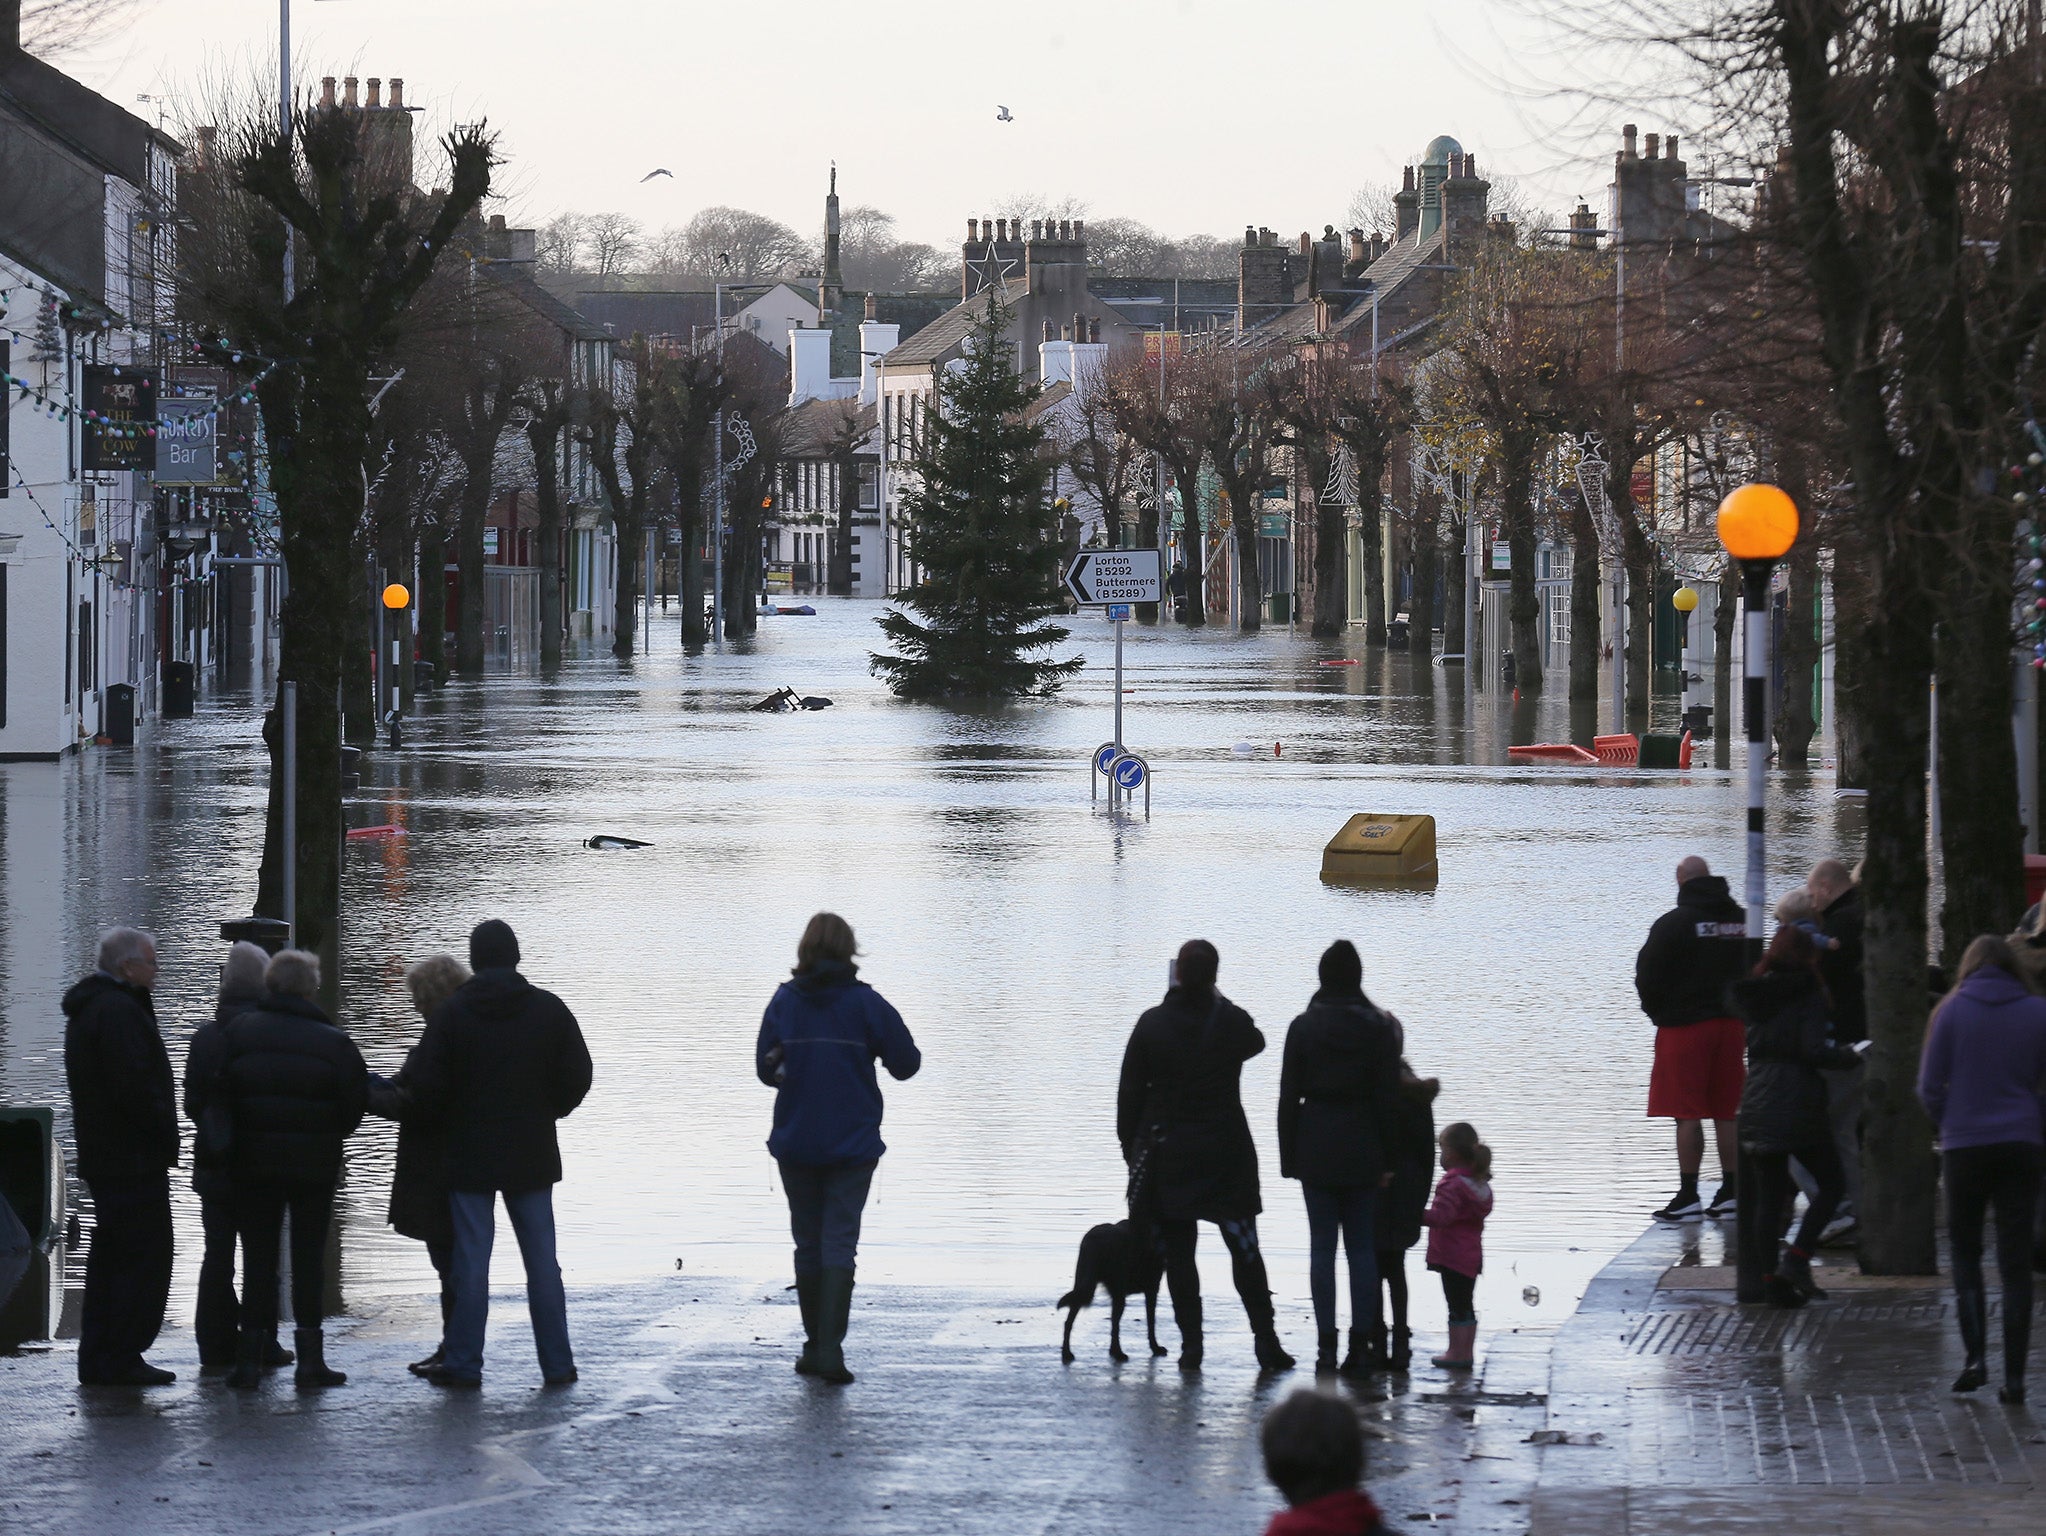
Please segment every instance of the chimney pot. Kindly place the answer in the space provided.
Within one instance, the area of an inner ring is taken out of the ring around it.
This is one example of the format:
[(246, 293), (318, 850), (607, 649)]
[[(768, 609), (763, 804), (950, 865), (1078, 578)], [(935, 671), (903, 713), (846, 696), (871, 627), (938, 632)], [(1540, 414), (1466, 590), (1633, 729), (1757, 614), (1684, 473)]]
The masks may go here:
[(1006, 242), (1010, 237), (1009, 231), (1011, 221), (1005, 217), (997, 221), (999, 240)]
[(1302, 231), (1298, 240), (1298, 253), (1303, 257), (1309, 255), (1312, 244), (1310, 232)]
[(1410, 165), (1403, 168), (1403, 191), (1411, 192), (1415, 190), (1415, 183), (1414, 168)]
[(979, 238), (979, 221), (975, 218), (968, 218), (968, 242), (977, 242)]
[(336, 77), (328, 76), (322, 78), (322, 93), (320, 102), (321, 108), (332, 109), (336, 103)]
[(1084, 220), (1076, 219), (1073, 222), (1073, 239), (1077, 242), (1084, 242)]
[(1043, 237), (1043, 220), (1041, 218), (1031, 220), (1031, 239), (1040, 241)]
[(1258, 243), (1256, 229), (1252, 226), (1246, 224), (1244, 244), (1246, 248), (1255, 247)]
[(1042, 341), (1048, 343), (1057, 339), (1055, 326), (1053, 320), (1047, 319), (1042, 322)]
[(1474, 152), (1469, 152), (1464, 156), (1465, 174), (1468, 178), (1476, 179), (1478, 174), (1476, 167)]
[(1678, 156), (1678, 135), (1672, 134), (1665, 139), (1665, 155), (1668, 160), (1676, 160)]
[(870, 292), (865, 296), (864, 307), (864, 320), (871, 322), (877, 320), (877, 300), (875, 295)]
[(358, 95), (358, 77), (345, 77), (343, 82), (344, 90), (343, 106), (350, 108), (355, 108), (359, 106)]
[(1635, 158), (1637, 154), (1637, 128), (1635, 124), (1630, 123), (1623, 125), (1623, 144), (1621, 152), (1622, 157), (1630, 159)]
[(1090, 344), (1100, 344), (1100, 322), (1098, 318), (1089, 319), (1088, 325), (1089, 339)]
[(367, 92), (366, 107), (370, 110), (382, 110), (381, 90), (382, 82), (380, 77), (370, 77), (367, 82)]
[(1658, 133), (1647, 133), (1645, 137), (1644, 157), (1651, 160), (1658, 158), (1660, 141)]
[(1070, 325), (1067, 329), (1067, 338), (1076, 340), (1083, 339), (1085, 335), (1086, 319), (1081, 313), (1076, 311), (1073, 315)]
[(389, 109), (394, 111), (403, 110), (405, 105), (403, 99), (403, 79), (399, 77), (391, 77), (388, 83), (389, 87), (388, 105)]

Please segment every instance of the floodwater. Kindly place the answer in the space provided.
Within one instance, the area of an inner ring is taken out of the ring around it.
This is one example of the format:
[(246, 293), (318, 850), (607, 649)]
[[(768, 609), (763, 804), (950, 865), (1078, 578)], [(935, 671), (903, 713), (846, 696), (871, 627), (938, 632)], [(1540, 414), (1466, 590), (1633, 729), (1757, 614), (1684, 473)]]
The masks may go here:
[[(1264, 1174), (1264, 1237), (1281, 1297), (1305, 1298), (1305, 1225), (1296, 1188), (1277, 1177), (1273, 1108), (1283, 1030), (1312, 993), (1319, 950), (1344, 935), (1364, 953), (1367, 990), (1404, 1021), (1413, 1065), (1443, 1081), (1438, 1120), (1469, 1119), (1496, 1151), (1496, 1197), (1479, 1306), (1499, 1322), (1553, 1322), (1674, 1186), (1668, 1125), (1642, 1116), (1653, 1035), (1632, 995), (1632, 957), (1688, 852), (1736, 873), (1743, 855), (1742, 746), (1732, 774), (1507, 767), (1508, 708), (1489, 698), (1467, 711), (1459, 675), (1337, 641), (1128, 628), (1125, 737), (1156, 772), (1150, 819), (1089, 798), (1088, 753), (1111, 733), (1110, 628), (1092, 615), (1074, 622), (1088, 666), (1057, 701), (966, 711), (895, 702), (865, 670), (879, 604), (818, 600), (820, 616), (763, 618), (758, 639), (720, 654), (682, 655), (675, 617), (655, 616), (651, 657), (576, 656), (550, 681), (512, 671), (424, 698), (401, 751), (371, 754), (350, 824), (400, 823), (406, 838), (348, 845), (341, 1017), (376, 1069), (395, 1070), (416, 1034), (401, 969), (500, 916), (520, 932), (528, 974), (576, 1010), (596, 1061), (596, 1088), (561, 1131), (568, 1178), (556, 1195), (562, 1257), (571, 1284), (685, 1270), (775, 1276), (787, 1263), (784, 1211), (764, 1147), (772, 1098), (752, 1072), (754, 1031), (810, 912), (834, 908), (859, 930), (865, 976), (899, 1007), (925, 1053), (919, 1077), (887, 1088), (886, 1156), (866, 1223), (863, 1277), (1063, 1291), (1085, 1227), (1119, 1216), (1124, 1180), (1112, 1126), (1118, 1065), (1130, 1023), (1163, 992), (1169, 955), (1189, 936), (1220, 946), (1223, 990), (1256, 1017), (1270, 1044), (1242, 1078)], [(63, 1103), (61, 990), (89, 967), (94, 932), (116, 920), (153, 927), (162, 945), (159, 1007), (177, 1064), (217, 984), (218, 921), (250, 910), (266, 780), (248, 692), (205, 697), (196, 718), (159, 725), (134, 751), (95, 750), (58, 765), (0, 764), (0, 1103)], [(352, 1309), (431, 1286), (423, 1251), (383, 1226), (394, 1127), (372, 1119), (352, 1142), (342, 1195), (344, 1293)], [(1317, 878), (1322, 844), (1358, 810), (1429, 813), (1439, 824), (1441, 879), (1432, 891), (1332, 888)], [(1771, 894), (1796, 882), (1815, 857), (1859, 852), (1861, 814), (1824, 773), (1771, 778)], [(180, 1189), (176, 1318), (188, 1315), (199, 1245), (196, 1201)], [(744, 706), (782, 684), (836, 700), (821, 712), (767, 716)], [(1538, 739), (1568, 739), (1561, 699), (1533, 710)], [(594, 833), (626, 834), (653, 846), (605, 853), (581, 846)], [(1415, 1256), (1417, 1322), (1441, 1310)], [(1226, 1291), (1226, 1264), (1210, 1239), (1208, 1287)], [(517, 1257), (507, 1237), (497, 1261), (514, 1284)]]

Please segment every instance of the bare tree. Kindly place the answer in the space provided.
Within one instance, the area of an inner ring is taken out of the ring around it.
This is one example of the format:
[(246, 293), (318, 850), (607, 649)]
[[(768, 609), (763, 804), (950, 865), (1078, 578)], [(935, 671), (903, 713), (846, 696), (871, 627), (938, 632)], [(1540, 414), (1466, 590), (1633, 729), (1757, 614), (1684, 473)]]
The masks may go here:
[(699, 274), (715, 274), (728, 281), (752, 282), (781, 275), (814, 256), (809, 245), (786, 225), (767, 216), (728, 206), (716, 206), (699, 211), (683, 226), (686, 270)]
[(600, 213), (586, 217), (583, 229), (583, 251), (589, 267), (598, 279), (600, 288), (608, 287), (613, 279), (632, 269), (640, 254), (643, 230), (638, 221), (620, 213)]
[(540, 273), (554, 275), (567, 274), (582, 271), (588, 241), (587, 220), (584, 215), (572, 211), (562, 213), (541, 226), (536, 235), (536, 267)]

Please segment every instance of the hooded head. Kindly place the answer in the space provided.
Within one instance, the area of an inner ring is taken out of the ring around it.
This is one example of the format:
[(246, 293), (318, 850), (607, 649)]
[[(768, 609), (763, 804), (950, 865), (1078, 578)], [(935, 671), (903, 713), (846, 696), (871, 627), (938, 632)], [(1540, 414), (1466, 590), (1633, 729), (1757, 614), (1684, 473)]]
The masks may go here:
[(472, 932), (469, 943), (471, 967), (475, 970), (516, 968), (522, 958), (515, 933), (503, 920), (490, 919), (478, 924)]
[(1349, 998), (1361, 996), (1362, 961), (1353, 944), (1345, 939), (1338, 939), (1325, 950), (1319, 961), (1319, 980), (1322, 993), (1328, 996)]

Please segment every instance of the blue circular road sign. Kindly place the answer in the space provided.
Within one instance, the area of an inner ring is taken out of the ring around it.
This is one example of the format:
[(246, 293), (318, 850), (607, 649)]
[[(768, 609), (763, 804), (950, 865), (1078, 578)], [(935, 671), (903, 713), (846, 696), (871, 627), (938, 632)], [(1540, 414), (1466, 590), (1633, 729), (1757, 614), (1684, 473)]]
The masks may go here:
[(1123, 750), (1117, 743), (1111, 741), (1101, 745), (1093, 755), (1093, 761), (1096, 772), (1109, 775), (1114, 762)]
[(1126, 754), (1115, 761), (1111, 770), (1111, 775), (1116, 785), (1125, 790), (1133, 790), (1142, 786), (1149, 770), (1143, 759), (1134, 755)]

